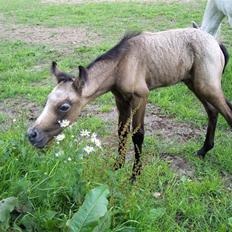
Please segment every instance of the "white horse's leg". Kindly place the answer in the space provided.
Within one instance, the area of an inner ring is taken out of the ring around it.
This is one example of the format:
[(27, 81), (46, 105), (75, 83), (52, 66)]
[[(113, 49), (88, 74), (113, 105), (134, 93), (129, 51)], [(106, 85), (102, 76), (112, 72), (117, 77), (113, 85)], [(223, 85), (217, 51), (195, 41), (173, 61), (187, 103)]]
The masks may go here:
[(232, 27), (232, 16), (228, 16), (228, 20), (231, 27)]
[(215, 37), (218, 41), (219, 40), (221, 32), (221, 23), (218, 27), (217, 31), (216, 32)]
[(213, 35), (214, 36), (216, 35), (218, 28), (221, 22), (224, 17), (224, 15), (217, 7), (214, 1), (215, 0), (208, 0), (206, 8), (204, 14), (201, 29)]

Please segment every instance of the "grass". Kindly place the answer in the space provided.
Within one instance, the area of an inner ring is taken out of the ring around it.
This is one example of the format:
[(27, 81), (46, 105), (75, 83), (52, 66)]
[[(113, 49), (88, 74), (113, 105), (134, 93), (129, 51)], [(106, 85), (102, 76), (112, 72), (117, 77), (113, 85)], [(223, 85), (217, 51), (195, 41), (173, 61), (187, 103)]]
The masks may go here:
[[(231, 152), (231, 135), (224, 120), (220, 118), (216, 135), (216, 147), (208, 155), (204, 162), (193, 157), (192, 153), (201, 146), (204, 136), (181, 143), (175, 142), (171, 144), (167, 140), (152, 136), (145, 137), (143, 160), (145, 164), (142, 174), (134, 186), (129, 185), (128, 181), (132, 166), (131, 160), (119, 171), (113, 173), (112, 168), (117, 151), (115, 147), (107, 146), (86, 158), (80, 159), (85, 142), (77, 144), (74, 140), (79, 134), (81, 129), (87, 129), (98, 133), (104, 141), (112, 134), (110, 123), (96, 117), (82, 117), (73, 128), (65, 131), (66, 139), (58, 145), (53, 143), (45, 150), (36, 150), (30, 146), (25, 135), (28, 121), (25, 117), (18, 117), (16, 122), (0, 135), (0, 200), (13, 195), (19, 198), (19, 209), (12, 215), (11, 224), (11, 231), (65, 231), (65, 223), (81, 205), (87, 192), (98, 184), (103, 183), (108, 184), (110, 191), (109, 201), (112, 215), (110, 231), (143, 231), (147, 232), (162, 231), (228, 231), (232, 230), (230, 221), (232, 217), (231, 169), (232, 165)], [(72, 70), (80, 64), (86, 65), (98, 55), (110, 48), (126, 30), (164, 30), (169, 28), (186, 27), (190, 25), (192, 20), (200, 22), (203, 12), (205, 1), (166, 4), (158, 3), (149, 4), (133, 3), (98, 3), (75, 5), (61, 5), (43, 4), (38, 1), (20, 0), (6, 1), (0, 0), (0, 13), (8, 23), (49, 27), (85, 27), (99, 34), (104, 39), (93, 47), (84, 46), (79, 48), (67, 55), (63, 55), (61, 51), (52, 50), (48, 45), (28, 43), (21, 41), (0, 40), (0, 100), (16, 97), (21, 97), (34, 102), (41, 106), (52, 88), (52, 84), (45, 85), (40, 83), (48, 83), (49, 67), (51, 60), (58, 60), (62, 68), (66, 70)], [(160, 89), (152, 92), (149, 97), (149, 102), (158, 105), (165, 114), (171, 115), (178, 121), (184, 121), (196, 127), (201, 127), (206, 124), (207, 118), (200, 105), (192, 94), (182, 84), (168, 88)], [(162, 158), (161, 153), (166, 153), (184, 158), (195, 171), (192, 177), (177, 175)], [(102, 112), (110, 111), (115, 104), (111, 94), (107, 94), (94, 101), (99, 105)], [(230, 62), (223, 79), (223, 89), (228, 98), (232, 99), (231, 80), (232, 66)], [(232, 35), (229, 26), (225, 23), (222, 29), (224, 39), (230, 52), (232, 51), (232, 45), (230, 39)], [(5, 114), (0, 113), (0, 123), (5, 121)], [(36, 66), (41, 66), (40, 71), (35, 71)], [(156, 197), (155, 193), (160, 193), (160, 197)], [(62, 155), (56, 157), (57, 152)]]

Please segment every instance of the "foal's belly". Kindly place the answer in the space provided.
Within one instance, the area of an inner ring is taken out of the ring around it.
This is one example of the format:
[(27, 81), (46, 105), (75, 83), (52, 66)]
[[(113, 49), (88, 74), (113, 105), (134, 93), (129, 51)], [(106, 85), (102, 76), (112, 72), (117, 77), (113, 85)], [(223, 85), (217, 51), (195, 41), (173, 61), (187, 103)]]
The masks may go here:
[(181, 74), (174, 73), (174, 75), (169, 74), (165, 75), (155, 75), (152, 77), (150, 79), (147, 83), (149, 90), (155, 89), (156, 88), (169, 86), (174, 85), (182, 81), (190, 78), (191, 77), (189, 73), (190, 72), (186, 72)]
[(148, 88), (151, 89), (173, 85), (190, 77), (190, 72), (193, 66), (193, 59), (191, 55), (185, 50), (180, 54), (176, 54), (176, 56), (169, 56), (165, 53), (166, 56), (163, 55), (160, 59), (153, 59), (148, 62), (147, 66), (147, 70), (146, 81), (148, 85)]

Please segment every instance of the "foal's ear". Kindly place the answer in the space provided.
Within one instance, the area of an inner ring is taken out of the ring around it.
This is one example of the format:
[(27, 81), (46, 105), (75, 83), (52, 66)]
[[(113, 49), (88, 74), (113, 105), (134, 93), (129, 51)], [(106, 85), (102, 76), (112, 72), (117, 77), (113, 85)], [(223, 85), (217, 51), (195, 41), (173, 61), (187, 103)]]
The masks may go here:
[(87, 81), (88, 76), (86, 68), (82, 67), (84, 66), (79, 66), (79, 78), (85, 82)]
[(69, 81), (73, 80), (74, 77), (68, 74), (61, 71), (57, 68), (57, 63), (54, 61), (53, 60), (51, 67), (51, 72), (56, 78), (58, 83), (60, 83), (62, 81)]
[(194, 21), (192, 21), (192, 27), (198, 29), (200, 28), (198, 24)]
[(73, 81), (75, 82), (73, 83), (75, 88), (79, 91), (81, 91), (82, 88), (87, 81), (88, 77), (88, 74), (86, 68), (82, 67), (84, 66), (79, 66), (79, 78), (77, 78)]

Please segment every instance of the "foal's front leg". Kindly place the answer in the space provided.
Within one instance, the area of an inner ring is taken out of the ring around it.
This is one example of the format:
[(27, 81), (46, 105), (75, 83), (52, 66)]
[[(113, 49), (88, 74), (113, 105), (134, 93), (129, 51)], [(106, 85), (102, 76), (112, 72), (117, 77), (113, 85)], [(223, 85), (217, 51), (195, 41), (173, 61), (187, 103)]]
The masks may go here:
[(145, 98), (138, 98), (136, 97), (132, 102), (132, 125), (133, 131), (132, 138), (134, 146), (135, 155), (135, 159), (132, 172), (131, 180), (132, 184), (136, 179), (136, 175), (140, 175), (142, 166), (141, 157), (142, 150), (142, 146), (144, 139), (144, 121), (145, 109), (147, 101), (147, 99)]
[(116, 170), (120, 168), (124, 165), (125, 161), (126, 152), (127, 152), (126, 146), (129, 130), (130, 132), (131, 116), (131, 107), (130, 102), (128, 102), (122, 99), (123, 98), (116, 97), (116, 103), (119, 115), (118, 124), (118, 134), (119, 140), (118, 153), (118, 157), (114, 165), (114, 169)]

